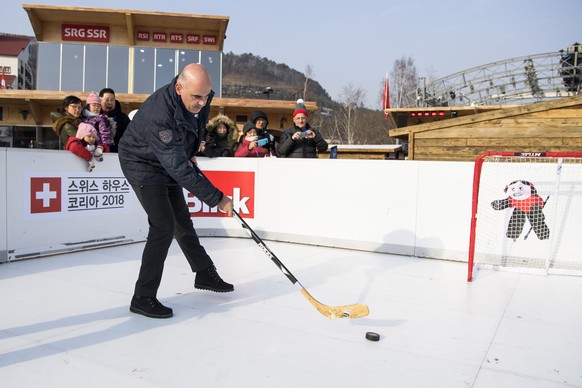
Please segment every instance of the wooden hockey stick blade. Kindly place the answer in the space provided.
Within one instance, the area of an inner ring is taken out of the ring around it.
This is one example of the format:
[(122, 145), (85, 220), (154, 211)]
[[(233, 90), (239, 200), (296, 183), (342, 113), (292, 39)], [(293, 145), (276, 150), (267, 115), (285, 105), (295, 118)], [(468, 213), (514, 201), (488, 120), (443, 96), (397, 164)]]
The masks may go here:
[(330, 319), (337, 318), (358, 318), (367, 316), (369, 313), (369, 309), (367, 305), (361, 304), (356, 304), (341, 306), (328, 306), (321, 303), (316, 300), (305, 288), (301, 288), (301, 292), (316, 309), (323, 315)]

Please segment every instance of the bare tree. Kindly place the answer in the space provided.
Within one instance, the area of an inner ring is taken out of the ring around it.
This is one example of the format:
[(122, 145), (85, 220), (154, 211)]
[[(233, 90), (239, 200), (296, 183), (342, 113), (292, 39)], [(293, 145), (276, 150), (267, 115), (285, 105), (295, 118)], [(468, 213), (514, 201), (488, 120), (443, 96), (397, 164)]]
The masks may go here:
[(414, 59), (410, 57), (407, 58), (403, 57), (395, 61), (393, 69), (391, 73), (391, 83), (390, 81), (391, 95), (390, 99), (392, 107), (397, 108), (415, 105), (415, 101), (410, 101), (408, 100), (413, 93), (417, 88), (418, 82), (417, 71), (414, 63)]
[(379, 110), (373, 110), (364, 108), (359, 111), (359, 115), (357, 137), (356, 144), (395, 144), (397, 140), (388, 137), (388, 122), (384, 117), (384, 113)]
[(303, 98), (306, 102), (307, 101), (307, 97), (308, 85), (310, 79), (313, 79), (314, 75), (313, 68), (310, 64), (307, 64), (304, 72), (305, 78), (303, 92)]
[(353, 144), (356, 142), (357, 134), (357, 127), (359, 120), (359, 112), (363, 107), (363, 102), (365, 98), (365, 91), (360, 87), (356, 87), (351, 84), (348, 84), (342, 88), (340, 96), (339, 109), (335, 116), (335, 129), (334, 134), (340, 139), (342, 144)]

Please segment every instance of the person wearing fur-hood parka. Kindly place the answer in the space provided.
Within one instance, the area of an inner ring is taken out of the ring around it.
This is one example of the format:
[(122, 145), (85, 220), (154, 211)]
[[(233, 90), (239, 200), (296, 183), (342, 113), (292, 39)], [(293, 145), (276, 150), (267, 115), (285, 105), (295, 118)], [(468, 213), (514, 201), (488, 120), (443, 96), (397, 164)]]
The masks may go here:
[(201, 153), (208, 157), (233, 157), (238, 146), (238, 142), (233, 137), (238, 131), (234, 122), (226, 115), (219, 114), (209, 120), (206, 129), (207, 129), (206, 142)]

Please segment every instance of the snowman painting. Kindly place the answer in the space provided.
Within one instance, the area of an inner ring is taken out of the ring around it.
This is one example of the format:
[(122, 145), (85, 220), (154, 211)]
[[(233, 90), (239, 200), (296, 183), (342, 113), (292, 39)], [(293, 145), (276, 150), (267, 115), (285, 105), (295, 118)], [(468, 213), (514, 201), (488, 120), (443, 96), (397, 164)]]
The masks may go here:
[[(516, 241), (522, 233), (526, 219), (528, 220), (536, 236), (541, 240), (549, 239), (550, 231), (545, 221), (545, 217), (543, 210), (545, 203), (543, 199), (537, 194), (537, 190), (532, 183), (525, 180), (515, 180), (505, 187), (504, 192), (508, 194), (507, 198), (492, 201), (491, 206), (496, 210), (503, 210), (509, 208), (513, 209), (507, 228), (506, 235), (507, 237)], [(527, 239), (528, 233), (524, 239)]]

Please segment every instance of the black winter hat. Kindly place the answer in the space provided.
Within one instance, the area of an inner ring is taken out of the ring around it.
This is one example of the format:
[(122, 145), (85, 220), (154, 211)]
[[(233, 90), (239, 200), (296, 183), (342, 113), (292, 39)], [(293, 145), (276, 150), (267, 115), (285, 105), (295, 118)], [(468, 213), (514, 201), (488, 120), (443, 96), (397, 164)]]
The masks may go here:
[(246, 121), (243, 127), (243, 135), (250, 131), (252, 129), (256, 129), (254, 123)]
[(263, 111), (253, 111), (251, 114), (251, 119), (250, 121), (254, 124), (256, 124), (256, 120), (260, 118), (264, 119), (266, 121), (266, 125), (267, 127), (269, 122), (267, 116)]

